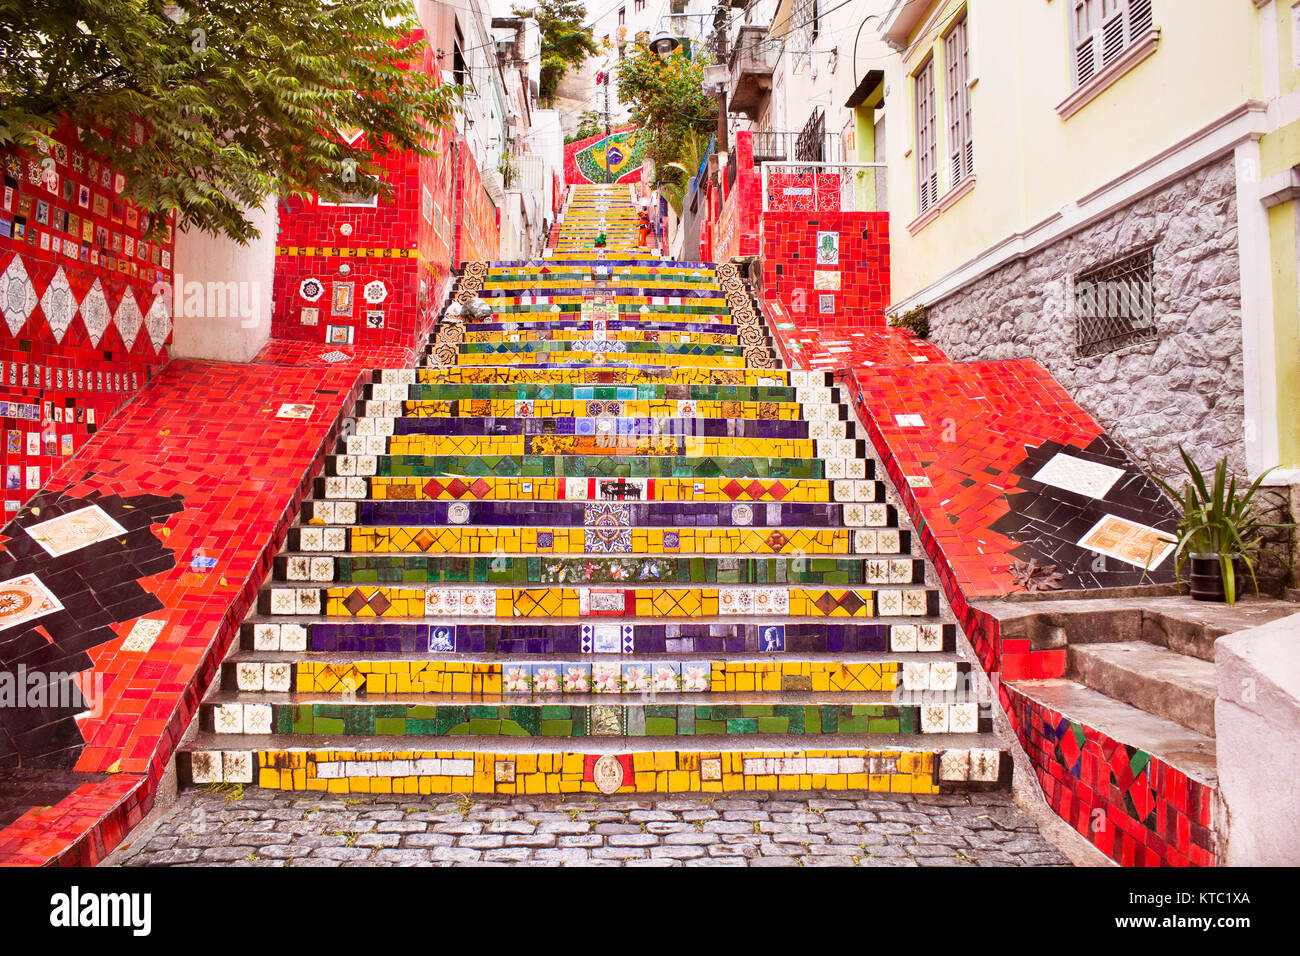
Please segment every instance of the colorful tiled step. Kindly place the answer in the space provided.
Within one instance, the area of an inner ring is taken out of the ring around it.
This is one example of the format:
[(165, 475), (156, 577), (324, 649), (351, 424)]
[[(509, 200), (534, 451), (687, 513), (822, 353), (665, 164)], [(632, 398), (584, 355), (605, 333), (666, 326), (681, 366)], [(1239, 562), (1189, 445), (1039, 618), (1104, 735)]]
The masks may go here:
[(244, 652), (309, 652), (313, 654), (427, 654), (586, 655), (625, 654), (635, 655), (752, 654), (774, 655), (773, 661), (792, 655), (893, 654), (922, 655), (953, 651), (955, 644), (955, 624), (929, 620), (905, 623), (836, 619), (812, 622), (759, 623), (737, 620), (686, 623), (668, 621), (558, 622), (534, 621), (403, 622), (379, 620), (296, 620), (292, 622), (253, 617), (241, 624), (240, 648)]
[(859, 790), (887, 793), (929, 794), (1007, 786), (1010, 778), (1010, 758), (996, 737), (963, 734), (933, 739), (932, 747), (808, 749), (766, 748), (729, 742), (698, 750), (629, 748), (623, 738), (583, 738), (582, 749), (523, 750), (505, 740), (497, 745), (476, 741), (473, 749), (392, 749), (392, 743), (374, 744), (371, 738), (339, 738), (331, 747), (285, 747), (273, 738), (252, 738), (236, 749), (223, 749), (220, 737), (200, 738), (177, 758), (181, 785), (222, 783), (255, 784), (264, 788), (342, 793), (604, 794), (665, 792), (824, 791)]
[[(334, 476), (317, 480), (316, 500), (305, 503), (302, 516), (305, 524), (354, 523), (356, 503), (321, 499), (426, 500), (497, 500), (621, 502), (659, 501), (678, 502), (838, 502), (878, 503), (884, 500), (884, 483), (873, 479), (831, 481), (823, 479), (681, 479), (673, 478), (607, 481), (594, 478), (549, 478), (479, 477), (468, 481), (457, 477), (432, 478), (388, 477), (375, 476), (352, 478)], [(355, 480), (363, 492), (355, 496), (348, 493), (348, 484)]]
[(258, 593), (258, 614), (373, 618), (472, 617), (545, 617), (568, 618), (611, 617), (713, 618), (720, 615), (809, 618), (925, 617), (939, 613), (938, 591), (918, 587), (860, 588), (808, 588), (773, 586), (737, 587), (643, 586), (594, 588), (586, 586), (530, 587), (448, 587), (412, 584), (405, 586), (271, 587)]
[[(971, 665), (940, 652), (899, 655), (848, 655), (816, 660), (784, 660), (764, 654), (762, 658), (694, 657), (679, 660), (658, 658), (620, 663), (620, 656), (562, 660), (406, 658), (369, 659), (335, 655), (280, 656), (272, 652), (237, 653), (223, 665), (222, 680), (227, 692), (244, 691), (269, 694), (344, 695), (350, 701), (375, 695), (452, 694), (476, 696), (480, 702), (502, 695), (512, 702), (584, 695), (691, 694), (706, 702), (709, 695), (786, 695), (803, 692), (838, 694), (879, 693), (931, 694), (930, 701), (944, 701), (940, 694), (968, 689)], [(876, 703), (925, 703), (925, 698), (879, 699)], [(679, 695), (668, 703), (689, 702)]]
[[(575, 581), (591, 583), (672, 583), (861, 585), (866, 584), (919, 584), (924, 582), (924, 563), (909, 556), (901, 559), (787, 558), (763, 559), (742, 558), (649, 556), (618, 558), (595, 556), (544, 558), (539, 556), (427, 557), (423, 556), (351, 555), (332, 558), (332, 582), (361, 584), (430, 583), (556, 584)], [(272, 570), (276, 581), (309, 581), (322, 566), (313, 563), (320, 559), (309, 555), (279, 555)]]
[(417, 501), (383, 500), (357, 502), (351, 524), (364, 527), (374, 526), (521, 525), (548, 527), (583, 527), (597, 534), (641, 527), (750, 527), (754, 526), (853, 527), (887, 525), (895, 514), (892, 506), (883, 503), (861, 504), (770, 502), (757, 506), (747, 503), (712, 502), (477, 501)]
[(781, 458), (708, 455), (679, 455), (669, 452), (656, 456), (574, 452), (568, 453), (425, 455), (329, 455), (325, 461), (325, 476), (459, 477), (466, 478), (496, 476), (500, 477), (639, 478), (799, 478), (866, 479), (874, 477), (872, 462), (862, 459)]
[[(834, 703), (821, 694), (816, 702), (798, 703), (798, 692), (788, 693), (784, 703), (768, 703), (738, 695), (726, 695), (726, 701), (698, 701), (695, 694), (683, 694), (681, 703), (610, 703), (606, 694), (572, 694), (547, 702), (486, 702), (471, 695), (437, 694), (438, 703), (372, 700), (341, 703), (291, 700), (283, 703), (272, 695), (244, 692), (235, 701), (218, 697), (201, 706), (199, 728), (234, 746), (241, 735), (274, 733), (307, 736), (365, 735), (416, 737), (471, 736), (583, 737), (648, 737), (764, 735), (771, 736), (907, 736), (936, 733), (992, 733), (992, 717), (988, 705), (941, 702), (894, 703), (886, 693), (859, 692), (852, 703)], [(547, 678), (558, 685), (563, 679), (581, 683), (585, 673), (575, 667)], [(633, 665), (634, 680), (666, 682), (672, 678), (651, 667), (644, 676)]]
[[(808, 789), (924, 793), (1006, 786), (1011, 764), (956, 650), (956, 629), (848, 406), (828, 373), (781, 369), (751, 294), (730, 264), (673, 263), (628, 247), (636, 214), (628, 188), (575, 189), (543, 262), (468, 263), (455, 294), (458, 304), (481, 298), (492, 314), (455, 310), (434, 330), (416, 368), (377, 370), (315, 486), (202, 710), (202, 725), (177, 762), (181, 780), (344, 793), (560, 793)], [(609, 248), (593, 248), (601, 228)]]
[[(469, 527), (447, 527), (297, 528), (296, 550), (310, 552), (411, 553), (476, 555), (535, 554), (539, 555), (588, 554), (591, 539), (585, 528)], [(884, 527), (878, 529), (730, 528), (632, 528), (626, 553), (703, 555), (722, 554), (807, 554), (811, 555), (894, 554), (901, 549), (900, 533)], [(625, 545), (619, 538), (603, 549), (608, 554)]]

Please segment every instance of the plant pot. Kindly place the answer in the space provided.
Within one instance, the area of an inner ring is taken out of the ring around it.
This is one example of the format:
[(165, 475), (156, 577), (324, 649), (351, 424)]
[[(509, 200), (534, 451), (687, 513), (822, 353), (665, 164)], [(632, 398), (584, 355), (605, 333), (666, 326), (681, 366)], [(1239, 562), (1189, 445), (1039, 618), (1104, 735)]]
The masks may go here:
[[(1227, 602), (1222, 571), (1221, 555), (1214, 553), (1189, 555), (1190, 567), (1189, 579), (1191, 596), (1197, 600), (1219, 602)], [(1234, 579), (1234, 598), (1239, 598), (1249, 577), (1240, 555), (1235, 554), (1231, 557)]]

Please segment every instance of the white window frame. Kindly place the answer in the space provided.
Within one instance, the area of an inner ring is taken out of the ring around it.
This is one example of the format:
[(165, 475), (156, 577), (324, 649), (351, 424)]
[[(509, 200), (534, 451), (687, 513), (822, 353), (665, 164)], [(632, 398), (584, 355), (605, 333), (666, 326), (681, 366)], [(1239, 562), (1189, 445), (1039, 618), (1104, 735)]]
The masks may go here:
[(947, 83), (947, 105), (949, 188), (954, 187), (973, 174), (973, 138), (971, 124), (969, 77), (969, 34), (967, 28), (967, 17), (964, 13), (944, 36), (944, 53)]
[(919, 213), (924, 213), (938, 202), (937, 135), (937, 112), (935, 98), (934, 69), (934, 58), (932, 53), (912, 76), (915, 113), (916, 163), (917, 205)]

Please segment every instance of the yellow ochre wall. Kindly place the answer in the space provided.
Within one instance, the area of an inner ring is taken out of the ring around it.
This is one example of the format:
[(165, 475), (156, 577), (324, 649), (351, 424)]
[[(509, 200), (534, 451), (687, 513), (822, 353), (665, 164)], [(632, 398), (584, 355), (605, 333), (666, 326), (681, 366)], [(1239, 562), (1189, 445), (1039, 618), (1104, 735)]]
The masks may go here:
[[(1045, 219), (1067, 204), (1119, 176), (1244, 102), (1260, 96), (1257, 12), (1252, 3), (1220, 0), (1153, 0), (1153, 22), (1161, 31), (1156, 49), (1071, 116), (1062, 120), (1055, 107), (1071, 93), (1070, 0), (1011, 2), (1004, 0), (942, 0), (931, 5), (909, 37), (907, 52), (891, 61), (888, 80), (890, 136), (887, 143), (891, 173), (890, 194), (893, 297), (896, 302), (963, 264), (996, 243)], [(961, 13), (968, 10), (975, 187), (913, 236), (906, 227), (918, 214), (915, 156), (915, 103), (911, 77), (929, 55), (934, 55), (940, 200), (951, 185), (947, 163), (947, 100), (943, 35)]]

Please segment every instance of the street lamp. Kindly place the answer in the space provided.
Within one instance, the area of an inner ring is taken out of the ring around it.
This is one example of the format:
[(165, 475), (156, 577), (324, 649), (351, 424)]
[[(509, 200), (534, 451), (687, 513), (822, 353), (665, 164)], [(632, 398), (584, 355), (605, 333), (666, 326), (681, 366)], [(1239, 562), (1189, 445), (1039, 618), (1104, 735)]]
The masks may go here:
[(669, 34), (667, 30), (661, 28), (651, 41), (649, 45), (651, 50), (662, 58), (667, 59), (680, 45), (678, 38)]

